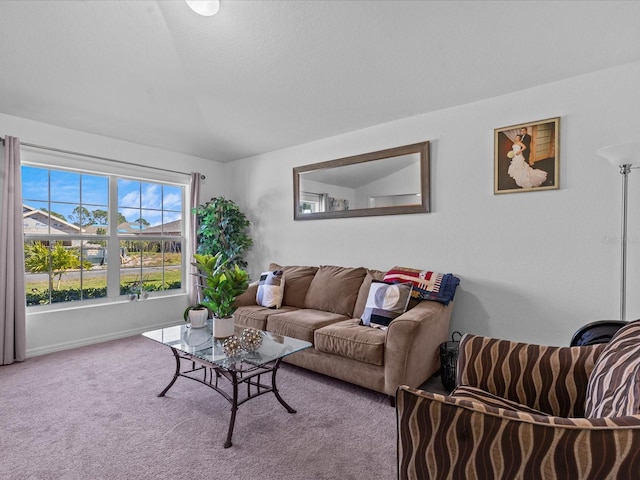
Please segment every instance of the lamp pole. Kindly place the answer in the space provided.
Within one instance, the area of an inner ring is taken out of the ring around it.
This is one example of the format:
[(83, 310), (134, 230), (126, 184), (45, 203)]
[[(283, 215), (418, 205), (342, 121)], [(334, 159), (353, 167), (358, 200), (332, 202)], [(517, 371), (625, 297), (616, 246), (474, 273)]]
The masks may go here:
[(634, 142), (632, 143), (610, 145), (599, 149), (596, 153), (606, 159), (614, 166), (619, 167), (623, 182), (622, 195), (622, 224), (621, 247), (621, 271), (620, 306), (620, 320), (626, 322), (626, 277), (627, 231), (628, 175), (632, 169), (640, 168), (638, 165), (640, 159), (637, 152), (640, 151), (640, 142)]
[(622, 175), (623, 188), (622, 189), (622, 221), (621, 244), (621, 282), (620, 305), (620, 318), (622, 321), (626, 321), (626, 265), (627, 243), (627, 215), (628, 193), (628, 175), (631, 170), (631, 164), (624, 164), (620, 166), (620, 172)]

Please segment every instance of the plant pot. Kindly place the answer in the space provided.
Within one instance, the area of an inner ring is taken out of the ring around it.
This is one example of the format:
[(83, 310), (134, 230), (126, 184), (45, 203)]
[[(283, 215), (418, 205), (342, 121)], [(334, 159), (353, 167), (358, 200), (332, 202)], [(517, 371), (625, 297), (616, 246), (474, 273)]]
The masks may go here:
[(222, 318), (213, 317), (213, 337), (221, 339), (228, 338), (234, 334), (234, 320), (233, 316)]
[(205, 326), (209, 311), (206, 309), (191, 309), (188, 313), (188, 317), (192, 328), (201, 328)]

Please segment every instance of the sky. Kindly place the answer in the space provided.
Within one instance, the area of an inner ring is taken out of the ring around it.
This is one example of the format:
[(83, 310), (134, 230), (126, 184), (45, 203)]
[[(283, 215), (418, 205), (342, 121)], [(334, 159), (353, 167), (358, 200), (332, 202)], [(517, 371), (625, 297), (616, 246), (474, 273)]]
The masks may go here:
[[(22, 187), (23, 203), (34, 208), (49, 210), (64, 215), (68, 222), (73, 223), (73, 210), (80, 204), (91, 212), (95, 210), (108, 210), (109, 188), (109, 180), (107, 176), (84, 174), (59, 170), (49, 170), (36, 167), (22, 166)], [(152, 227), (178, 220), (182, 217), (182, 187), (120, 178), (117, 183), (118, 211), (131, 223), (143, 217)]]

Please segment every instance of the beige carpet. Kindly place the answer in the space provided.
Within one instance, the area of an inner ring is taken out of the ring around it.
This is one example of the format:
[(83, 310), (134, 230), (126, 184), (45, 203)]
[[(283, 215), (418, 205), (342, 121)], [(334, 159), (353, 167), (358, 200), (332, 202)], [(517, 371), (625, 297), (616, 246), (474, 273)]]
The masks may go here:
[[(232, 448), (223, 449), (229, 418), (229, 404), (216, 393), (194, 382), (180, 378), (164, 398), (156, 397), (173, 376), (174, 362), (170, 349), (144, 337), (139, 336), (33, 358), (24, 362), (0, 368), (0, 479), (150, 479), (155, 478), (224, 479), (390, 479), (396, 478), (396, 418), (386, 396), (285, 364), (278, 373), (280, 391), (283, 397), (298, 413), (289, 415), (270, 393), (239, 406)], [(442, 388), (437, 377), (424, 386), (434, 391)]]

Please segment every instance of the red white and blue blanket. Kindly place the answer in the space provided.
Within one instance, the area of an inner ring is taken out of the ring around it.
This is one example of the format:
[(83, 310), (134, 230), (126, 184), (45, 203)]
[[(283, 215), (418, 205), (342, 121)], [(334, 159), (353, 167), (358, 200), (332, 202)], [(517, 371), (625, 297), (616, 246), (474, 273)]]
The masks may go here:
[(384, 281), (390, 283), (410, 283), (413, 285), (412, 296), (420, 300), (427, 300), (436, 301), (447, 305), (454, 297), (456, 289), (461, 280), (450, 273), (444, 274), (430, 271), (413, 269), (395, 266), (384, 275)]

